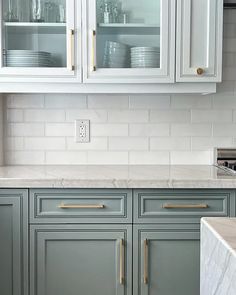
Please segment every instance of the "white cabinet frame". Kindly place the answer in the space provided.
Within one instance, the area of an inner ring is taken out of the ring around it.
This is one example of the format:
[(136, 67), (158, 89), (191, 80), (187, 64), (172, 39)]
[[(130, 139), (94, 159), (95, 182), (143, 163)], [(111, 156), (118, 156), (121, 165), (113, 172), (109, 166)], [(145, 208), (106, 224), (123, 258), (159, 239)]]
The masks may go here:
[[(176, 72), (176, 82), (221, 82), (222, 76), (222, 64), (223, 22), (223, 15), (222, 11), (223, 7), (223, 0), (197, 0), (177, 0), (177, 29)], [(206, 23), (202, 24), (200, 15), (193, 15), (194, 13), (192, 9), (194, 1), (202, 10), (204, 14), (206, 10), (207, 18)], [(196, 45), (199, 48), (205, 48), (204, 55), (197, 65), (192, 55), (193, 54), (192, 50), (198, 51)], [(197, 18), (198, 27), (193, 27), (196, 23)], [(196, 73), (198, 68), (201, 73)]]
[(161, 13), (160, 28), (160, 34), (161, 38), (160, 43), (160, 50), (161, 54), (160, 61), (160, 68), (154, 69), (134, 69), (130, 68), (120, 69), (111, 69), (97, 68), (94, 71), (94, 67), (96, 64), (96, 36), (93, 36), (93, 31), (96, 31), (97, 27), (96, 14), (96, 0), (82, 0), (82, 17), (84, 26), (83, 31), (83, 81), (86, 83), (174, 83), (175, 75), (175, 4), (176, 0), (160, 0)]
[[(40, 82), (82, 82), (81, 57), (81, 0), (66, 0), (66, 30), (67, 34), (66, 38), (67, 48), (67, 67), (53, 67), (49, 68), (31, 67), (5, 67), (3, 61), (4, 39), (4, 28), (2, 0), (0, 6), (0, 19), (1, 23), (0, 36), (0, 50), (1, 54), (0, 63), (0, 82), (36, 82), (40, 80)], [(53, 41), (53, 33), (52, 35), (52, 43)]]

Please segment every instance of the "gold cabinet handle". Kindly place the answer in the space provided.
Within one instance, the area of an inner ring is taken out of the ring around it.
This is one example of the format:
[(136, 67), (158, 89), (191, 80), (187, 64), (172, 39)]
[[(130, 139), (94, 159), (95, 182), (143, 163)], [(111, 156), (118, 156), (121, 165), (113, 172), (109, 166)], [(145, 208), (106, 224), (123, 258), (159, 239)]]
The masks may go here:
[(105, 208), (105, 205), (97, 204), (76, 204), (78, 205), (74, 204), (67, 204), (61, 203), (58, 207), (58, 208), (63, 209), (101, 209)]
[(96, 71), (95, 55), (96, 39), (96, 30), (92, 30), (92, 71)]
[(144, 241), (144, 271), (143, 280), (144, 284), (148, 284), (148, 241), (146, 238)]
[(124, 241), (122, 238), (120, 241), (120, 284), (123, 285), (124, 283)]
[(73, 29), (70, 29), (69, 32), (69, 39), (70, 37), (69, 46), (70, 46), (68, 54), (69, 54), (69, 59), (68, 68), (72, 71), (76, 70), (75, 69), (74, 58), (74, 47), (75, 39), (74, 41), (75, 35), (75, 33)]
[(168, 209), (204, 209), (208, 208), (208, 204), (165, 204), (164, 203), (163, 208)]
[(196, 72), (197, 70), (197, 75), (201, 76), (202, 74), (203, 76), (204, 70), (203, 68), (197, 68)]

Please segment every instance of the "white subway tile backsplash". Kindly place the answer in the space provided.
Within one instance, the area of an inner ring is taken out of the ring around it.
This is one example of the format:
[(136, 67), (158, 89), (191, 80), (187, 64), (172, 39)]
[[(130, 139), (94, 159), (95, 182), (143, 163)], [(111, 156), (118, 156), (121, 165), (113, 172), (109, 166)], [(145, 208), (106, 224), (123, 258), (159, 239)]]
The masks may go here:
[(170, 105), (170, 96), (166, 95), (131, 95), (130, 98), (130, 109), (169, 109)]
[(24, 141), (25, 137), (5, 137), (4, 140), (4, 144), (8, 152), (9, 151), (19, 151), (24, 150)]
[(83, 151), (75, 151), (77, 152), (69, 151), (47, 151), (46, 154), (45, 164), (52, 165), (79, 165), (81, 164), (82, 165), (87, 163), (87, 152)]
[(118, 165), (126, 165), (129, 163), (128, 158), (128, 152), (117, 152), (109, 151), (103, 152), (99, 151), (93, 152), (95, 151), (88, 151), (88, 164), (103, 165), (107, 165), (111, 164)]
[(171, 108), (176, 109), (199, 109), (197, 108), (204, 109), (208, 109), (212, 107), (212, 95), (207, 96), (205, 95), (189, 95), (183, 94), (185, 95), (172, 95), (171, 100)]
[(24, 113), (24, 118), (25, 122), (64, 122), (65, 120), (65, 111), (63, 110), (48, 110), (42, 109), (44, 110), (25, 110)]
[(151, 110), (150, 113), (150, 121), (156, 123), (186, 123), (191, 122), (191, 114), (190, 110)]
[(213, 98), (213, 108), (216, 109), (228, 109), (233, 110), (231, 109), (236, 109), (236, 95), (223, 95), (220, 93), (216, 94), (215, 94)]
[(212, 134), (212, 128), (211, 124), (173, 124), (171, 127), (171, 136), (180, 136), (178, 137), (187, 136), (211, 136)]
[(18, 122), (23, 122), (24, 118), (24, 114), (23, 110), (19, 109), (8, 109), (7, 112), (7, 122), (13, 122), (11, 123)]
[(47, 123), (45, 126), (45, 135), (48, 136), (73, 136), (75, 133), (74, 128), (75, 124), (71, 123)]
[(117, 123), (135, 123), (146, 123), (148, 122), (149, 116), (148, 111), (136, 110), (122, 110), (116, 111), (118, 110), (114, 110), (112, 111), (108, 111), (108, 122)]
[(88, 95), (88, 108), (97, 109), (127, 109), (129, 105), (129, 100), (128, 96), (118, 95)]
[(8, 136), (21, 136), (25, 137), (30, 136), (44, 136), (44, 124), (42, 123), (9, 123), (7, 127), (7, 132)]
[(90, 142), (88, 143), (79, 143), (74, 141), (76, 140), (72, 137), (67, 137), (69, 138), (66, 138), (67, 145), (67, 149), (73, 151), (82, 151), (95, 150), (93, 151), (107, 150), (108, 146), (108, 141), (107, 137), (92, 137)]
[(109, 150), (115, 150), (119, 151), (120, 150), (125, 151), (129, 151), (144, 150), (142, 151), (148, 150), (149, 144), (148, 137), (110, 137), (109, 140)]
[(26, 137), (24, 143), (25, 150), (34, 150), (32, 151), (39, 150), (65, 150), (66, 147), (65, 138), (61, 137), (63, 138), (57, 137), (58, 138), (52, 137)]
[(77, 94), (46, 94), (45, 97), (45, 107), (47, 108), (58, 109), (64, 109), (83, 108), (87, 108), (87, 100), (85, 95)]
[(66, 121), (72, 122), (77, 119), (88, 119), (92, 122), (98, 123), (102, 123), (107, 122), (107, 111), (105, 110), (84, 110), (77, 109), (73, 110), (67, 110), (66, 113)]
[(192, 122), (195, 123), (212, 123), (223, 122), (228, 123), (232, 122), (233, 116), (232, 110), (192, 110)]
[(129, 155), (129, 162), (130, 164), (139, 165), (168, 165), (170, 161), (169, 156), (169, 152), (165, 151), (156, 151), (158, 152), (150, 151), (146, 152), (140, 151), (131, 151)]
[(212, 150), (216, 147), (231, 147), (233, 146), (233, 142), (232, 137), (225, 137), (221, 136), (223, 137), (193, 137), (192, 140), (192, 150), (202, 150), (200, 151), (207, 150)]
[(44, 95), (42, 94), (11, 94), (7, 96), (7, 108), (30, 108), (35, 108), (39, 109), (44, 107)]
[(171, 151), (170, 154), (171, 154), (170, 157), (171, 158), (170, 163), (173, 165), (209, 165), (213, 163), (213, 153), (209, 151)]
[(96, 137), (105, 136), (128, 136), (128, 124), (95, 124), (91, 125), (91, 136), (98, 136)]
[(234, 136), (232, 137), (236, 136), (236, 124), (213, 124), (213, 136)]
[(167, 151), (176, 150), (174, 151), (183, 150), (190, 150), (191, 146), (191, 138), (189, 137), (154, 137), (150, 138), (150, 150), (158, 150)]
[(45, 156), (43, 151), (19, 151), (13, 150), (15, 151), (9, 151), (5, 152), (5, 163), (7, 163), (9, 165), (41, 165), (45, 164)]
[(132, 136), (144, 137), (161, 136), (169, 136), (170, 132), (170, 128), (169, 124), (130, 124), (129, 127), (129, 135)]

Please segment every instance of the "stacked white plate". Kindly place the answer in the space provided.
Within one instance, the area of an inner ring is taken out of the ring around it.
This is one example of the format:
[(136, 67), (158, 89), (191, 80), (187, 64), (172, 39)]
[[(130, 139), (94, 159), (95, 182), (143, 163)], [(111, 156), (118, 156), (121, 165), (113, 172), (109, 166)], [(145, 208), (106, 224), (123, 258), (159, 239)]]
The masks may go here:
[(131, 50), (131, 67), (134, 68), (159, 68), (160, 66), (160, 48), (156, 47), (132, 47)]
[(129, 66), (130, 62), (130, 50), (129, 46), (121, 43), (109, 41), (106, 41), (105, 46), (103, 63), (103, 67), (108, 68), (123, 68)]
[(11, 67), (50, 67), (52, 64), (51, 54), (47, 52), (40, 51), (24, 50), (7, 50), (6, 53), (6, 66)]

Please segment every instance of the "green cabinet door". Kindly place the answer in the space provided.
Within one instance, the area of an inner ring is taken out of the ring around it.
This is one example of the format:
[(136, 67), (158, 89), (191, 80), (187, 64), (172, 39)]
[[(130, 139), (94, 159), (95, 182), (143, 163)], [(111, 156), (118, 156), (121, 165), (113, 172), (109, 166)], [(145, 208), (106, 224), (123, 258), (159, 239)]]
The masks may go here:
[(192, 230), (185, 230), (177, 229), (173, 230), (169, 229), (159, 229), (155, 226), (150, 225), (146, 226), (139, 225), (141, 226), (135, 226), (134, 233), (134, 294), (139, 295), (200, 295), (200, 257), (199, 232)]
[(7, 190), (1, 189), (0, 192), (0, 295), (24, 295), (28, 294), (27, 282), (28, 268), (27, 257), (28, 259), (27, 238), (28, 227), (27, 212), (27, 190)]
[(30, 270), (31, 295), (117, 295), (131, 295), (132, 289), (132, 230), (130, 225), (119, 226), (113, 225), (47, 225), (31, 225), (31, 272)]

